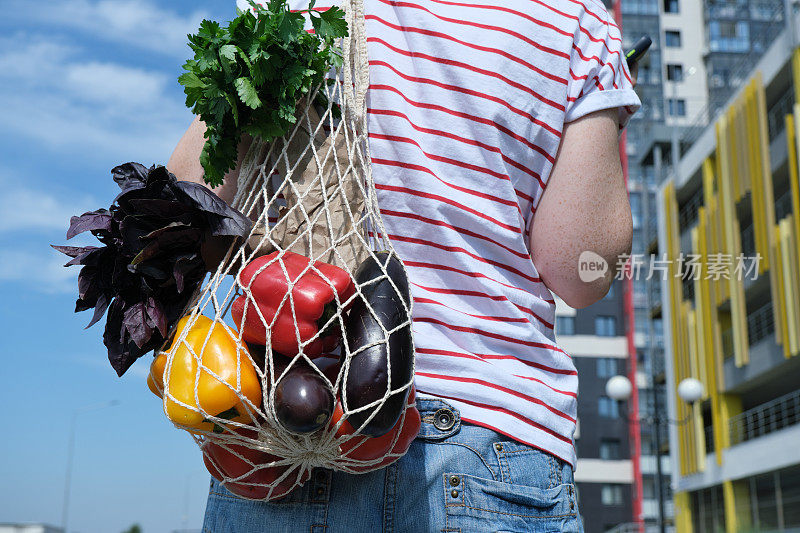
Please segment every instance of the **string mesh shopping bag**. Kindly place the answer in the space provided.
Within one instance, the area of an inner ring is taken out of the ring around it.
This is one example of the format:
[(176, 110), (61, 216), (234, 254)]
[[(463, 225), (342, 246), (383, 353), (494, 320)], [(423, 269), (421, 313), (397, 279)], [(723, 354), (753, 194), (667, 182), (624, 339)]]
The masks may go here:
[(304, 482), (314, 466), (357, 473), (383, 467), (403, 455), (419, 428), (419, 415), (414, 406), (414, 350), (411, 329), (412, 303), (405, 269), (393, 249), (381, 220), (371, 170), (367, 131), (366, 91), (369, 83), (363, 0), (349, 0), (343, 5), (350, 35), (342, 40), (343, 66), (329, 73), (328, 80), (298, 102), (296, 126), (287, 135), (268, 143), (255, 138), (241, 167), (233, 206), (256, 222), (245, 244), (230, 247), (220, 265), (199, 291), (185, 319), (176, 328), (171, 342), (154, 361), (154, 390), (163, 398), (165, 410), (175, 424), (189, 430), (202, 450), (209, 471), (235, 493), (251, 499), (275, 499)]

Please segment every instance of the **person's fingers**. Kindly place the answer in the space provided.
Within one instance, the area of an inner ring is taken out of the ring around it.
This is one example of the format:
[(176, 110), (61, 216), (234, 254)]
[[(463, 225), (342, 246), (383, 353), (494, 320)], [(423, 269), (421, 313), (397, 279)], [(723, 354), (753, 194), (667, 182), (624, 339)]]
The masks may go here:
[(630, 72), (634, 87), (637, 85), (638, 79), (638, 73), (639, 67), (638, 62), (633, 62), (633, 63), (630, 67)]

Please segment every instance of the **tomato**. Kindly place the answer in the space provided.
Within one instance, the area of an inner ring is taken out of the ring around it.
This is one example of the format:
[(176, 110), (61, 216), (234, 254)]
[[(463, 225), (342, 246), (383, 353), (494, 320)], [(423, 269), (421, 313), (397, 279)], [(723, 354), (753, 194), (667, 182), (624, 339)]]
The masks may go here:
[[(406, 452), (419, 431), (421, 423), (420, 415), (415, 405), (415, 389), (412, 385), (406, 405), (405, 417), (401, 418), (389, 432), (379, 437), (354, 436), (339, 446), (344, 458), (359, 461), (372, 461), (384, 457), (389, 453), (402, 455)], [(359, 471), (367, 471), (374, 470), (395, 461), (398, 457), (388, 457), (376, 465), (351, 466), (352, 469)], [(355, 435), (355, 430), (346, 419), (335, 433), (337, 437)], [(343, 415), (342, 405), (338, 401), (330, 424), (335, 425)], [(397, 437), (396, 444), (392, 445)]]
[[(288, 465), (266, 466), (270, 463), (279, 460), (277, 456), (239, 444), (227, 442), (223, 444), (209, 439), (203, 446), (203, 457), (205, 465), (211, 475), (219, 481), (231, 492), (244, 498), (256, 500), (275, 499), (288, 494), (294, 486), (297, 479), (295, 468)], [(257, 434), (253, 430), (237, 429), (237, 433), (249, 438), (256, 438)], [(304, 471), (300, 480), (301, 485), (310, 478), (310, 471)], [(285, 478), (275, 485), (276, 480), (289, 470)], [(226, 478), (233, 479), (242, 477), (236, 481), (225, 482)], [(273, 484), (274, 486), (270, 495), (270, 488)]]

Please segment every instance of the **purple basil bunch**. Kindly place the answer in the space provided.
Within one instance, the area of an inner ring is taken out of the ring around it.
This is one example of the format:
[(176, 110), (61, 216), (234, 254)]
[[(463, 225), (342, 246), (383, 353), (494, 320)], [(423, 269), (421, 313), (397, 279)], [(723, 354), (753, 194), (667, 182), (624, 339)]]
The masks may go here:
[(225, 248), (237, 240), (246, 238), (252, 227), (251, 221), (237, 210), (233, 209), (202, 185), (178, 180), (162, 166), (145, 167), (137, 163), (127, 163), (112, 169), (112, 176), (122, 190), (109, 209), (101, 209), (72, 217), (66, 239), (90, 230), (103, 246), (53, 246), (73, 259), (64, 266), (83, 265), (78, 280), (77, 312), (94, 308), (94, 315), (87, 328), (99, 321), (108, 309), (104, 338), (109, 360), (119, 377), (123, 375), (137, 358), (162, 346), (170, 329), (181, 317), (207, 272), (218, 267), (219, 254), (210, 254), (207, 250)]

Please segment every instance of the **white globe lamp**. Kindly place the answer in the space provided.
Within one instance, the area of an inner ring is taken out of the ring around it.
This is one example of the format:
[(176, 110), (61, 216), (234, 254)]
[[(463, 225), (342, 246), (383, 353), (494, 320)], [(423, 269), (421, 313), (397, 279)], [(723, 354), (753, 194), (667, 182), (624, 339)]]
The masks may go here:
[(632, 385), (630, 381), (626, 376), (618, 375), (609, 379), (605, 388), (607, 396), (615, 400), (622, 401), (628, 400), (630, 398), (632, 391)]
[(692, 404), (702, 398), (704, 394), (704, 386), (700, 381), (694, 378), (686, 378), (679, 383), (677, 392), (680, 398), (687, 403)]

